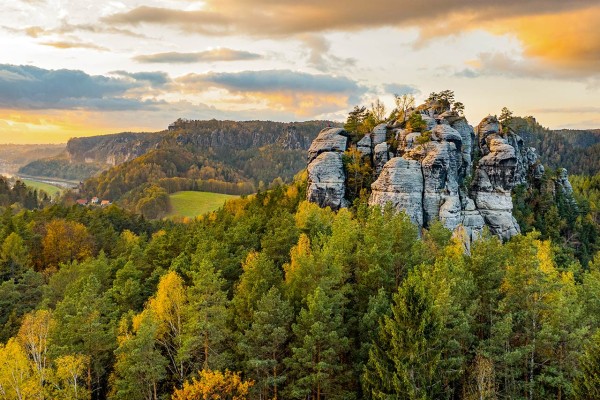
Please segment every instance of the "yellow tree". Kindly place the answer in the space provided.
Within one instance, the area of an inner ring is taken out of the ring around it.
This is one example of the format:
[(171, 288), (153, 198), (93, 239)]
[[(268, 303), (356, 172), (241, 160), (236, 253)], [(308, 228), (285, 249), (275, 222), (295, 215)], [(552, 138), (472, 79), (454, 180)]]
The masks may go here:
[(175, 271), (170, 271), (160, 279), (156, 294), (149, 302), (148, 307), (156, 317), (158, 324), (157, 340), (166, 353), (169, 360), (169, 369), (179, 382), (183, 383), (186, 374), (184, 362), (178, 355), (179, 351), (183, 345), (184, 310), (187, 302), (187, 297), (182, 278)]
[(298, 309), (300, 304), (305, 297), (314, 290), (321, 278), (321, 272), (312, 252), (310, 239), (307, 235), (301, 234), (297, 245), (292, 248), (291, 253), (291, 262), (283, 266), (285, 274), (285, 291), (290, 302)]
[(195, 378), (190, 382), (185, 382), (183, 388), (175, 391), (171, 400), (244, 400), (248, 399), (248, 391), (254, 383), (252, 380), (246, 381), (242, 380), (239, 373), (231, 372), (227, 370), (223, 373), (219, 371), (205, 370), (201, 370), (199, 379)]
[(56, 395), (52, 398), (57, 399), (72, 400), (87, 399), (91, 396), (85, 386), (85, 376), (89, 362), (89, 357), (82, 355), (65, 355), (55, 360), (54, 381), (54, 387), (58, 389)]
[(40, 387), (43, 387), (46, 379), (46, 374), (48, 367), (48, 359), (47, 355), (48, 349), (48, 341), (49, 333), (52, 322), (52, 316), (50, 311), (46, 310), (38, 310), (30, 313), (25, 316), (17, 336), (17, 339), (27, 354), (33, 365), (34, 371), (37, 376)]
[(37, 398), (43, 398), (43, 389), (39, 384), (33, 365), (29, 362), (26, 352), (20, 344), (15, 338), (10, 338), (6, 345), (0, 344), (0, 398), (8, 400), (23, 400)]
[(56, 267), (61, 263), (84, 259), (92, 255), (93, 251), (93, 244), (92, 239), (84, 225), (77, 222), (60, 219), (54, 219), (46, 225), (46, 233), (42, 241), (43, 254), (46, 265)]

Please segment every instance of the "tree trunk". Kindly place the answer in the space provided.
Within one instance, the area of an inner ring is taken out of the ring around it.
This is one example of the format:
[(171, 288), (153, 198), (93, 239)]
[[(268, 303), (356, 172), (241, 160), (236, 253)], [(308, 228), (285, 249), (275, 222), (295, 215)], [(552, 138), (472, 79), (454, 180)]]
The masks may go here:
[(208, 370), (208, 363), (209, 345), (208, 335), (206, 332), (205, 336), (204, 345), (204, 358), (205, 356), (203, 367), (204, 365), (204, 369)]

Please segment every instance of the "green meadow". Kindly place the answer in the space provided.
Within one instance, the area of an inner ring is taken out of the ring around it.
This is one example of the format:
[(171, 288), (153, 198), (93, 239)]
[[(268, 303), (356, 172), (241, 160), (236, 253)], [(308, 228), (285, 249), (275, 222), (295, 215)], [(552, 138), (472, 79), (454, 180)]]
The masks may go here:
[(170, 195), (171, 210), (168, 217), (194, 217), (208, 213), (221, 207), (228, 200), (239, 197), (239, 196), (208, 192), (188, 191), (181, 191)]

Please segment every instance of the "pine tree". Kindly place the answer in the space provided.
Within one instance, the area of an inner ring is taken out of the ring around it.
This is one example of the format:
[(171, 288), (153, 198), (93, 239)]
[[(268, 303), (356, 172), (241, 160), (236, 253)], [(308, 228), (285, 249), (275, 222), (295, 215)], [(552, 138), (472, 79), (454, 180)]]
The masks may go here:
[(116, 346), (115, 329), (115, 323), (111, 318), (114, 309), (112, 303), (102, 291), (102, 286), (94, 274), (69, 286), (66, 291), (64, 299), (57, 304), (54, 314), (55, 324), (50, 334), (52, 346), (50, 351), (53, 358), (70, 354), (81, 354), (91, 359), (86, 374), (86, 384), (88, 391), (102, 393), (106, 388), (106, 381), (112, 353)]
[(282, 277), (281, 272), (269, 258), (263, 253), (250, 252), (242, 266), (243, 272), (235, 289), (232, 301), (233, 310), (235, 311), (235, 321), (240, 331), (245, 330), (252, 321), (253, 313), (260, 298), (273, 286), (280, 286), (282, 282)]
[(378, 399), (404, 399), (417, 400), (443, 398), (441, 365), (442, 349), (442, 324), (434, 309), (434, 300), (426, 289), (418, 275), (413, 273), (409, 275), (395, 295), (391, 317), (384, 317), (379, 327), (379, 338), (373, 345), (369, 353), (369, 358), (362, 377), (363, 390), (367, 398)]
[(592, 337), (590, 342), (583, 353), (580, 358), (580, 368), (581, 373), (574, 381), (574, 398), (578, 400), (585, 400), (600, 399), (600, 329)]
[(111, 379), (111, 398), (118, 400), (123, 399), (157, 400), (159, 382), (166, 377), (166, 366), (168, 362), (166, 358), (162, 356), (157, 343), (157, 337), (160, 325), (152, 311), (147, 310), (133, 318), (133, 326), (130, 330), (128, 318), (124, 318), (121, 323), (118, 349), (115, 351), (116, 361)]
[(178, 359), (183, 360), (189, 364), (188, 372), (203, 369), (224, 369), (228, 363), (228, 342), (231, 338), (231, 333), (228, 324), (229, 314), (227, 294), (224, 289), (225, 283), (211, 263), (201, 259), (196, 259), (192, 285), (187, 288), (188, 303), (185, 308), (184, 319), (184, 329), (183, 346), (178, 355)]
[(280, 398), (279, 394), (287, 378), (284, 369), (283, 360), (285, 355), (287, 343), (291, 333), (291, 323), (293, 319), (292, 309), (288, 302), (283, 299), (277, 289), (273, 287), (261, 297), (254, 312), (250, 328), (245, 331), (239, 346), (245, 360), (246, 369), (249, 377), (255, 381), (254, 391), (258, 392), (261, 398)]
[(343, 360), (349, 349), (349, 340), (345, 332), (343, 320), (343, 300), (340, 292), (329, 295), (319, 287), (307, 298), (306, 307), (301, 310), (296, 323), (292, 327), (294, 338), (291, 348), (291, 356), (286, 361), (290, 368), (291, 381), (288, 390), (290, 398), (298, 399), (313, 398), (317, 400), (328, 399), (348, 399), (353, 397), (350, 388), (350, 372), (349, 367)]

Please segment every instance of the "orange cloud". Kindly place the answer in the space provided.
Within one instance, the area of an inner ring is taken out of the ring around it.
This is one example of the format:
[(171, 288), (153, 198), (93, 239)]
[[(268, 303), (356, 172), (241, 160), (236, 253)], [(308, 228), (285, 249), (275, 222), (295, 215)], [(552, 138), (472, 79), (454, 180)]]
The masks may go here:
[(67, 41), (48, 41), (46, 42), (41, 42), (40, 44), (60, 49), (71, 49), (75, 48), (90, 49), (102, 51), (108, 51), (108, 49), (104, 47), (96, 45), (92, 43), (77, 42)]
[(600, 5), (584, 9), (560, 13), (513, 18), (488, 25), (490, 31), (500, 34), (513, 34), (521, 41), (525, 55), (543, 61), (553, 67), (579, 72), (600, 74), (600, 23)]
[(254, 0), (250, 7), (247, 0), (206, 0), (204, 9), (190, 11), (144, 6), (106, 17), (104, 21), (110, 24), (123, 24), (138, 25), (144, 23), (158, 24), (176, 27), (186, 32), (214, 35), (238, 34), (271, 37), (291, 36), (302, 37), (307, 34), (334, 31), (349, 31), (387, 26), (400, 27), (417, 27), (421, 29), (423, 41), (443, 35), (455, 34), (474, 29), (483, 29), (494, 33), (515, 35), (523, 44), (525, 56), (538, 58), (564, 70), (572, 68), (583, 74), (597, 74), (600, 69), (598, 58), (600, 54), (600, 6), (592, 0), (503, 0), (429, 0), (423, 1), (401, 0), (393, 3), (388, 0), (305, 0)]

